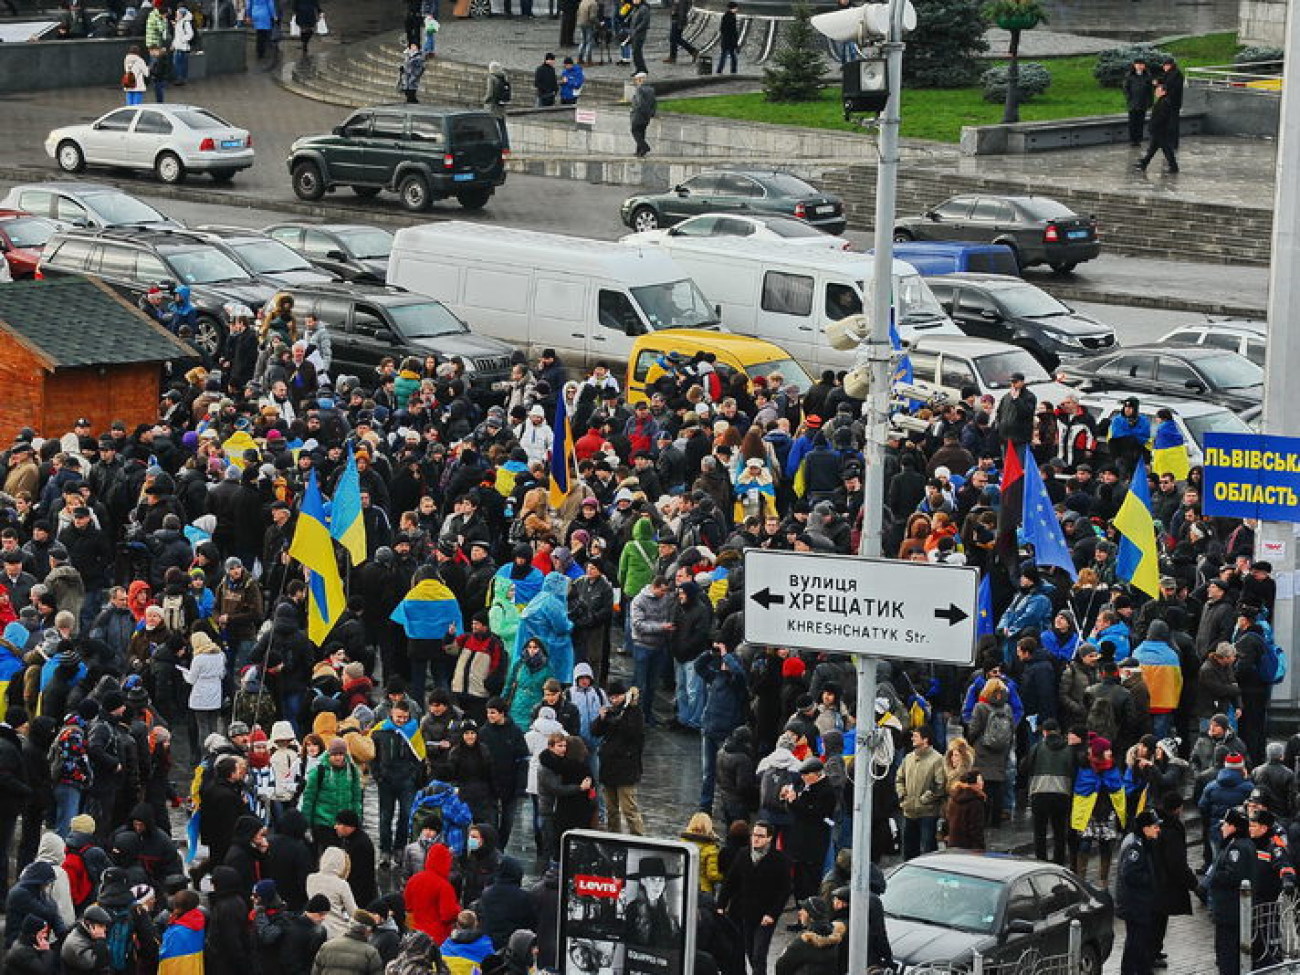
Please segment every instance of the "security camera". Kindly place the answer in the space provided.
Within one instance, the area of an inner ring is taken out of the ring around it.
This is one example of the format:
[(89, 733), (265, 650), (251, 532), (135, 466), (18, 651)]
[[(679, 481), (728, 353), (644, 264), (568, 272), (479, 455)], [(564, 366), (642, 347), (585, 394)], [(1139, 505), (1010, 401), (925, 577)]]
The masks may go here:
[(895, 396), (909, 400), (927, 403), (934, 399), (934, 393), (929, 389), (913, 384), (900, 382), (893, 385), (893, 392)]
[(832, 40), (838, 42), (855, 41), (859, 39), (865, 26), (866, 7), (850, 7), (843, 8), (815, 15), (811, 19), (812, 26), (822, 34)]
[(865, 399), (871, 392), (871, 371), (869, 366), (863, 365), (855, 368), (846, 374), (843, 381), (843, 388), (846, 394), (854, 399)]
[(831, 323), (824, 327), (829, 344), (835, 349), (841, 351), (850, 351), (861, 345), (870, 336), (870, 328), (865, 316), (860, 314), (850, 316)]
[(921, 419), (903, 414), (899, 414), (891, 417), (891, 425), (896, 429), (904, 432), (913, 433), (924, 433), (928, 431), (930, 426), (928, 422)]

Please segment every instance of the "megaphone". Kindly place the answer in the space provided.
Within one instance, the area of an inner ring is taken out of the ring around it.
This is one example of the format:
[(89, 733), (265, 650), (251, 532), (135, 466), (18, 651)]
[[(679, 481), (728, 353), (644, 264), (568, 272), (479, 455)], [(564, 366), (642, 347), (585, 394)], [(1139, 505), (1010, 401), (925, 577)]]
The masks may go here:
[(855, 7), (851, 6), (815, 15), (810, 20), (813, 27), (820, 33), (834, 41), (842, 42), (858, 40), (865, 26), (867, 7)]
[(866, 365), (861, 365), (846, 373), (843, 382), (843, 390), (850, 398), (862, 400), (867, 398), (871, 389), (871, 380), (870, 367)]
[(850, 316), (831, 323), (824, 327), (829, 344), (838, 351), (850, 351), (861, 345), (869, 336), (871, 330), (864, 315), (859, 314)]

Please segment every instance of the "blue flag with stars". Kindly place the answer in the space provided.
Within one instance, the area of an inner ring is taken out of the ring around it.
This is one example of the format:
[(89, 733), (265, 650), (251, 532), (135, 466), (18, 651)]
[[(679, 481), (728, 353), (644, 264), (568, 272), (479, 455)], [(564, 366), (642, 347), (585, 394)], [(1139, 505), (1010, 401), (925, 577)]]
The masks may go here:
[(1031, 450), (1026, 450), (1024, 459), (1023, 488), (1022, 533), (1024, 540), (1033, 546), (1035, 563), (1039, 565), (1055, 566), (1064, 570), (1072, 580), (1077, 580), (1077, 574), (1060, 524)]
[(983, 571), (977, 594), (977, 623), (976, 633), (977, 637), (995, 634), (995, 621), (993, 615), (993, 601), (991, 575)]

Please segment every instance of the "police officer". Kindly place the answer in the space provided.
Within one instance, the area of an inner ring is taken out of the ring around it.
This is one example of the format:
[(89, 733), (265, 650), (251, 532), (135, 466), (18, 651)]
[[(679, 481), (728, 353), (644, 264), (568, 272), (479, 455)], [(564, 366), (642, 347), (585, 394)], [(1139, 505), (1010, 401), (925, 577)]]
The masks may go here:
[(1126, 836), (1120, 849), (1116, 899), (1116, 915), (1126, 922), (1125, 944), (1119, 975), (1152, 975), (1154, 954), (1154, 909), (1162, 884), (1159, 874), (1160, 862), (1155, 850), (1161, 829), (1159, 816), (1154, 810), (1148, 809), (1138, 814), (1133, 820), (1133, 832)]
[(1296, 884), (1296, 873), (1287, 850), (1285, 837), (1277, 826), (1275, 814), (1259, 805), (1250, 812), (1248, 832), (1256, 854), (1256, 880), (1253, 891), (1252, 961), (1255, 969), (1266, 967), (1281, 960), (1277, 902), (1282, 893), (1294, 891)]
[(1242, 880), (1250, 880), (1253, 887), (1256, 877), (1256, 850), (1248, 835), (1249, 822), (1243, 809), (1233, 807), (1226, 812), (1219, 826), (1222, 842), (1205, 880), (1210, 910), (1215, 928), (1215, 955), (1219, 975), (1240, 975), (1240, 956), (1239, 891)]

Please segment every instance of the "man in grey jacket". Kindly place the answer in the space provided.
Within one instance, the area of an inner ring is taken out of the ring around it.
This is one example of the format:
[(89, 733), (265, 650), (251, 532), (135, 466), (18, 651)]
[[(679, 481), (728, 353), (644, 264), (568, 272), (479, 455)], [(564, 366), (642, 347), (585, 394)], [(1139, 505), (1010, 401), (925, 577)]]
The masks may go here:
[(646, 726), (653, 727), (659, 723), (653, 712), (654, 694), (662, 680), (662, 674), (668, 663), (668, 645), (675, 627), (673, 617), (676, 601), (670, 593), (670, 583), (664, 576), (657, 576), (633, 600), (631, 606), (631, 632), (634, 661), (634, 686), (639, 688), (643, 702)]
[[(650, 147), (645, 137), (647, 128), (657, 111), (657, 99), (653, 87), (647, 84), (647, 73), (642, 69), (635, 74), (633, 79), (635, 87), (631, 98), (630, 121), (631, 132), (636, 144), (636, 156), (640, 158), (646, 156), (650, 151)], [(643, 5), (637, 9), (644, 9)]]

